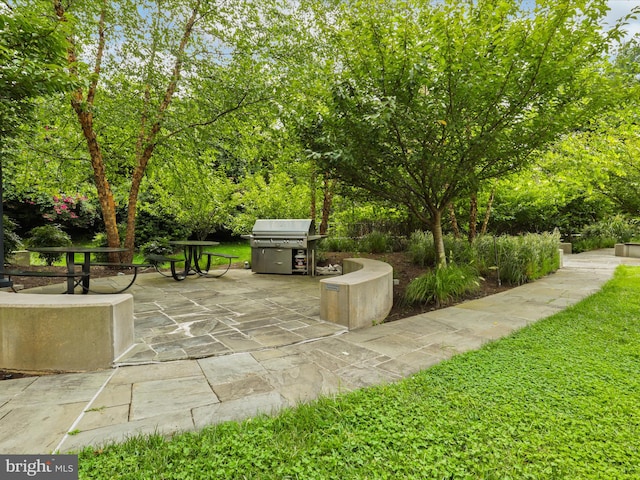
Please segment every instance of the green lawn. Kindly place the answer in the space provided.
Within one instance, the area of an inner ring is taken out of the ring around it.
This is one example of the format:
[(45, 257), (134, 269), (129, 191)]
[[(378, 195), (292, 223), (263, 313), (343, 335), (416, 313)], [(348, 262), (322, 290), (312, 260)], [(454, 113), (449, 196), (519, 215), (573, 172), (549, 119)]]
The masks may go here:
[[(251, 261), (251, 249), (248, 241), (241, 241), (243, 242), (223, 243), (215, 247), (207, 248), (207, 250), (218, 253), (223, 253), (240, 257), (233, 262), (240, 262)], [(218, 263), (226, 263), (226, 261), (222, 259), (218, 259)]]
[(396, 384), (375, 387), (291, 409), (275, 417), (262, 417), (241, 423), (228, 423), (196, 433), (178, 435), (169, 441), (158, 437), (137, 438), (99, 451), (88, 449), (80, 454), (80, 478), (122, 479), (190, 479), (257, 478), (342, 479), (346, 478), (511, 479), (607, 479), (640, 478), (640, 268), (621, 267), (602, 291), (565, 311), (474, 352), (460, 355)]
[[(249, 261), (251, 260), (251, 250), (248, 242), (244, 241), (239, 242), (226, 242), (214, 247), (207, 248), (206, 250), (219, 253), (223, 253), (237, 256), (240, 258), (234, 259), (234, 263)], [(31, 265), (43, 265), (46, 263), (35, 253), (31, 253)], [(136, 253), (133, 258), (134, 263), (145, 263), (143, 255), (139, 253)], [(66, 262), (63, 255), (61, 255), (60, 259), (53, 264), (57, 266), (65, 266)], [(227, 260), (214, 257), (212, 264), (226, 264)], [(79, 253), (76, 257), (76, 261), (81, 263), (84, 257)], [(92, 246), (89, 242), (86, 246)]]

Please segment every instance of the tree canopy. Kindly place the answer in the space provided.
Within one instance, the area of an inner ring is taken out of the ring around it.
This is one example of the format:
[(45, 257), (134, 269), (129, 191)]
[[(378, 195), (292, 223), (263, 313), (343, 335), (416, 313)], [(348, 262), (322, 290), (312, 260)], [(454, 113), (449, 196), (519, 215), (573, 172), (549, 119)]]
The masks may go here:
[(33, 100), (41, 96), (65, 90), (71, 85), (64, 69), (66, 48), (65, 29), (49, 16), (45, 15), (49, 3), (37, 0), (26, 5), (12, 2), (0, 3), (0, 141), (15, 133), (16, 129), (33, 109)]
[[(516, 183), (494, 181), (543, 160), (523, 178), (541, 194), (543, 183), (554, 186), (559, 218), (564, 215), (563, 201), (597, 200), (602, 193), (631, 213), (637, 210), (630, 187), (635, 184), (637, 86), (630, 88), (637, 73), (637, 49), (633, 43), (615, 53), (610, 46), (621, 37), (620, 24), (607, 32), (600, 27), (607, 1), (425, 0), (303, 0), (235, 1), (180, 0), (41, 2), (37, 0), (20, 0), (20, 8), (0, 10), (4, 30), (14, 32), (0, 39), (0, 53), (6, 60), (0, 70), (0, 82), (20, 72), (17, 66), (33, 63), (22, 87), (37, 95), (58, 90), (65, 82), (60, 60), (74, 81), (72, 93), (23, 104), (36, 107), (34, 121), (15, 120), (22, 143), (12, 150), (10, 176), (11, 198), (66, 193), (97, 198), (111, 246), (124, 241), (133, 252), (139, 203), (144, 203), (145, 218), (165, 216), (200, 237), (223, 226), (234, 233), (246, 233), (256, 216), (320, 216), (315, 199), (322, 199), (320, 229), (327, 230), (331, 203), (350, 214), (331, 216), (346, 223), (373, 202), (378, 216), (399, 211), (406, 227), (430, 228), (438, 240), (446, 212), (458, 212), (461, 220), (468, 205), (493, 197), (493, 184), (500, 190)], [(33, 19), (41, 46), (54, 41), (41, 56), (19, 51), (19, 24)], [(511, 196), (495, 191), (495, 202), (527, 202), (544, 215), (544, 203), (514, 188)], [(576, 182), (572, 170), (586, 176), (598, 161), (602, 167), (590, 182)], [(15, 100), (5, 102), (3, 113), (20, 111)], [(53, 82), (31, 88), (27, 83), (40, 77)], [(495, 206), (505, 223), (512, 213)], [(478, 216), (469, 215), (470, 239)], [(8, 90), (0, 101), (21, 93)], [(624, 107), (624, 112), (612, 114), (611, 107)], [(436, 241), (440, 258), (444, 258), (441, 242)], [(127, 230), (116, 226), (126, 218)]]
[(327, 100), (326, 123), (331, 126), (332, 141), (338, 146), (332, 155), (322, 155), (323, 165), (344, 181), (362, 188), (374, 195), (404, 205), (434, 233), (439, 259), (446, 259), (441, 235), (442, 212), (453, 200), (478, 188), (480, 182), (507, 174), (528, 165), (534, 153), (608, 108), (616, 94), (605, 71), (610, 42), (621, 35), (617, 27), (604, 34), (599, 24), (606, 11), (605, 1), (537, 1), (534, 10), (527, 10), (519, 0), (449, 0), (442, 2), (377, 0), (348, 2), (339, 7), (334, 21), (325, 23), (325, 31), (333, 43), (332, 74)]
[[(250, 105), (267, 100), (272, 93), (256, 86), (273, 85), (274, 76), (267, 62), (270, 50), (281, 46), (279, 39), (281, 13), (276, 0), (265, 2), (242, 0), (228, 3), (205, 0), (152, 0), (144, 3), (121, 0), (111, 2), (90, 0), (68, 4), (55, 0), (52, 8), (59, 22), (64, 25), (72, 18), (76, 19), (67, 49), (68, 71), (79, 82), (70, 99), (93, 171), (93, 180), (97, 190), (109, 245), (117, 246), (121, 244), (117, 223), (117, 206), (112, 184), (114, 178), (128, 178), (126, 237), (124, 243), (130, 257), (133, 253), (138, 196), (149, 164), (161, 144), (191, 129), (214, 128), (221, 118)], [(180, 108), (180, 104), (191, 105), (189, 109)]]

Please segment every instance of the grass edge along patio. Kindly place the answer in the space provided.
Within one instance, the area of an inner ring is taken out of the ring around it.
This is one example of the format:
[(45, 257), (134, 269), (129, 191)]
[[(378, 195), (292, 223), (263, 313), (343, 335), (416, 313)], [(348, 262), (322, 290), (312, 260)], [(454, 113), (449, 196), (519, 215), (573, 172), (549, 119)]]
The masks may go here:
[(325, 398), (284, 411), (273, 417), (263, 416), (240, 423), (231, 422), (213, 426), (198, 433), (183, 433), (168, 439), (158, 436), (132, 438), (123, 444), (86, 449), (80, 453), (80, 478), (194, 478), (633, 478), (640, 475), (639, 421), (640, 381), (637, 347), (640, 336), (640, 267), (621, 266), (602, 290), (570, 308), (473, 352), (462, 354), (399, 382), (356, 391), (336, 398)]

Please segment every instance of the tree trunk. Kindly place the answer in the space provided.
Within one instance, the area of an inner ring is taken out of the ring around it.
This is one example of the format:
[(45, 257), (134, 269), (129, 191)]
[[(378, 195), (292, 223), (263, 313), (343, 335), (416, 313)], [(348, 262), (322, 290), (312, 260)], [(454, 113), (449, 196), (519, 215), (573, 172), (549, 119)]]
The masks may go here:
[(315, 162), (313, 162), (311, 167), (310, 186), (310, 217), (312, 220), (314, 226), (317, 216), (317, 179), (318, 175), (316, 167)]
[(481, 229), (480, 235), (485, 235), (487, 231), (488, 225), (490, 218), (492, 206), (494, 200), (495, 194), (495, 190), (494, 188), (491, 192), (489, 200), (487, 205), (487, 209), (485, 213), (484, 220)]
[(142, 127), (140, 131), (136, 149), (136, 168), (134, 169), (129, 197), (127, 215), (127, 230), (125, 242), (125, 248), (127, 248), (127, 262), (132, 260), (135, 243), (135, 230), (137, 203), (141, 182), (144, 177), (147, 165), (153, 154), (157, 143), (157, 137), (162, 127), (165, 113), (170, 105), (180, 79), (184, 53), (200, 10), (200, 2), (197, 1), (185, 26), (180, 44), (177, 51), (170, 82), (165, 91), (163, 100), (158, 108), (156, 120), (152, 125), (149, 132), (145, 132), (144, 126), (148, 117), (144, 112), (141, 121)]
[(331, 210), (332, 202), (337, 181), (334, 179), (330, 179), (326, 173), (323, 182), (323, 195), (322, 216), (319, 233), (325, 236), (328, 230), (328, 226), (329, 218)]
[(447, 207), (449, 212), (450, 220), (455, 239), (460, 239), (460, 232), (454, 208), (452, 203), (449, 203)]
[(431, 229), (434, 240), (434, 245), (438, 267), (446, 267), (447, 263), (442, 230), (442, 212), (439, 210), (433, 210), (431, 213)]
[(477, 217), (478, 207), (477, 196), (477, 192), (473, 192), (470, 197), (470, 213), (469, 224), (468, 239), (469, 243), (472, 243), (476, 237), (477, 233)]
[[(82, 87), (78, 87), (71, 95), (71, 104), (78, 118), (88, 149), (94, 173), (94, 177), (109, 247), (120, 247), (120, 240), (117, 225), (115, 201), (107, 177), (102, 152), (96, 136), (93, 121), (93, 107), (105, 44), (104, 26), (105, 12), (103, 7), (99, 21), (98, 42), (96, 52), (96, 62), (94, 66), (93, 78), (87, 90), (85, 99)], [(74, 39), (68, 38), (67, 60), (69, 73), (74, 78), (78, 78), (77, 65), (77, 56)], [(66, 11), (60, 0), (54, 0), (53, 4), (56, 16), (60, 22), (67, 22)], [(109, 255), (110, 261), (115, 262), (119, 261), (120, 256), (114, 253)]]

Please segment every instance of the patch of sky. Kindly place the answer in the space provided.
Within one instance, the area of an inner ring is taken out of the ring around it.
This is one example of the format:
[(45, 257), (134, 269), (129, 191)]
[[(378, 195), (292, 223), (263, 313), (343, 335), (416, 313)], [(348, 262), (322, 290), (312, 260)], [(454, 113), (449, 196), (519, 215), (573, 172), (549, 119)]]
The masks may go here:
[[(612, 27), (620, 19), (631, 13), (634, 8), (640, 8), (640, 0), (608, 0), (609, 11), (604, 19), (604, 23), (605, 27)], [(640, 18), (630, 18), (624, 29), (626, 32), (626, 40), (630, 39), (640, 33)]]

